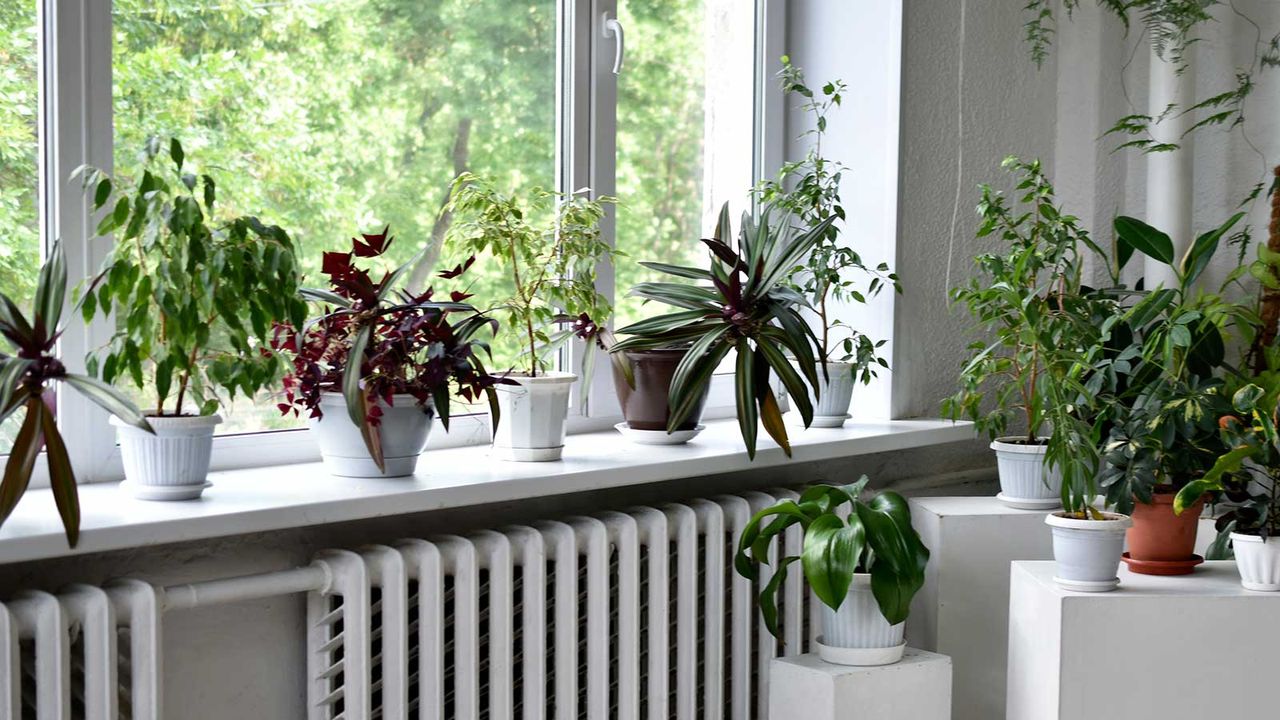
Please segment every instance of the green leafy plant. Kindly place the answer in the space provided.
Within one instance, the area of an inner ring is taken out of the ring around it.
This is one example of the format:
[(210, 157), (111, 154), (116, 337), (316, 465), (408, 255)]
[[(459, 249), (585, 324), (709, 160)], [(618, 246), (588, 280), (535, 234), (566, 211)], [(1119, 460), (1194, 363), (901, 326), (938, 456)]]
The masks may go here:
[[(504, 312), (508, 319), (504, 326), (523, 335), (522, 372), (534, 378), (552, 366), (552, 356), (578, 332), (573, 328), (553, 329), (562, 318), (585, 318), (596, 326), (604, 326), (612, 312), (610, 300), (598, 292), (595, 285), (597, 266), (614, 261), (614, 250), (601, 239), (598, 224), (612, 198), (588, 199), (586, 190), (571, 195), (537, 190), (528, 208), (515, 197), (498, 192), (490, 181), (470, 173), (462, 173), (454, 180), (446, 210), (454, 217), (448, 239), (469, 253), (490, 255), (496, 262), (503, 263), (512, 281), (513, 294), (496, 300), (494, 309)], [(583, 370), (583, 388), (588, 388), (598, 343), (587, 342)], [(529, 215), (546, 209), (548, 202), (553, 204), (547, 224), (534, 224)]]
[(215, 219), (216, 186), (213, 177), (188, 171), (181, 143), (173, 138), (164, 157), (160, 140), (152, 137), (143, 150), (147, 166), (132, 188), (91, 166), (78, 169), (95, 211), (106, 210), (95, 234), (117, 236), (101, 272), (83, 292), (82, 309), (85, 321), (115, 313), (115, 329), (99, 365), (96, 356), (90, 363), (108, 383), (125, 379), (153, 398), (152, 415), (212, 414), (221, 404), (220, 391), (229, 399), (240, 393), (249, 398), (275, 383), (285, 370), (285, 363), (269, 346), (275, 324), (303, 325), (307, 307), (298, 294), (299, 276), (292, 242), (284, 230), (247, 215), (223, 220)]
[(854, 573), (870, 573), (872, 590), (883, 616), (892, 625), (906, 620), (912, 598), (924, 583), (924, 573), (930, 554), (912, 526), (908, 503), (899, 493), (883, 490), (864, 503), (860, 498), (869, 480), (865, 475), (856, 482), (845, 486), (815, 485), (805, 490), (798, 501), (788, 500), (757, 512), (743, 529), (734, 562), (736, 571), (746, 579), (758, 580), (760, 564), (769, 564), (770, 545), (791, 527), (798, 524), (804, 533), (801, 553), (780, 557), (772, 575), (759, 594), (759, 606), (767, 628), (776, 637), (779, 630), (777, 598), (783, 587), (790, 565), (800, 560), (806, 580), (818, 599), (832, 609), (838, 609), (847, 595)]
[[(875, 341), (851, 327), (833, 315), (832, 303), (865, 302), (888, 285), (901, 292), (898, 278), (885, 263), (871, 269), (851, 246), (841, 243), (839, 225), (831, 223), (804, 260), (790, 275), (789, 280), (805, 296), (817, 315), (819, 328), (819, 361), (824, 362), (853, 362), (852, 372), (866, 384), (875, 375), (877, 367), (888, 367), (887, 362), (876, 354), (886, 341)], [(801, 69), (791, 64), (789, 57), (783, 56), (779, 75), (783, 91), (802, 98), (800, 107), (813, 124), (800, 138), (811, 138), (812, 144), (804, 159), (784, 163), (777, 179), (763, 182), (757, 190), (762, 200), (788, 212), (801, 228), (811, 228), (834, 216), (841, 223), (848, 221), (839, 193), (844, 166), (823, 156), (822, 149), (829, 113), (841, 104), (846, 87), (841, 80), (829, 81), (818, 91), (807, 86)]]
[(68, 372), (57, 356), (57, 343), (64, 331), (63, 320), (67, 280), (65, 255), (60, 243), (56, 241), (38, 275), (32, 312), (26, 316), (7, 294), (0, 293), (0, 333), (12, 348), (13, 354), (0, 354), (0, 422), (22, 409), (24, 416), (9, 453), (0, 485), (0, 526), (7, 519), (27, 489), (36, 461), (45, 450), (51, 489), (70, 547), (78, 543), (80, 513), (76, 481), (65, 441), (57, 425), (51, 389), (55, 385), (74, 390), (122, 420), (149, 432), (153, 431), (140, 411), (119, 391), (91, 377)]
[[(690, 346), (674, 374), (668, 398), (669, 409), (668, 432), (674, 431), (689, 416), (720, 364), (731, 352), (735, 354), (735, 400), (741, 433), (751, 459), (755, 456), (758, 424), (791, 456), (791, 448), (771, 381), (775, 372), (797, 406), (806, 427), (813, 421), (812, 397), (816, 397), (818, 382), (815, 355), (818, 339), (799, 312), (806, 304), (803, 296), (785, 283), (790, 271), (803, 260), (835, 221), (834, 215), (801, 232), (766, 206), (757, 219), (744, 212), (735, 249), (731, 244), (728, 204), (722, 207), (714, 237), (702, 240), (711, 253), (708, 270), (656, 262), (641, 262), (646, 267), (696, 284), (677, 282), (648, 282), (635, 285), (630, 294), (678, 308), (675, 312), (639, 321), (616, 331), (626, 337), (611, 348), (616, 356), (626, 350)], [(799, 371), (790, 362), (788, 354), (796, 360)]]

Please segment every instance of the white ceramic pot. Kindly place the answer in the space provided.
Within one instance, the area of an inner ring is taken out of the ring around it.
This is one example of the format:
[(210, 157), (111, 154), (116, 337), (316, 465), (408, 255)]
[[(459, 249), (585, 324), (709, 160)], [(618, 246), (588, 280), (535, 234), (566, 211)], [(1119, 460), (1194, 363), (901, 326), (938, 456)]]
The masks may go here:
[(822, 363), (817, 369), (819, 385), (818, 397), (814, 405), (814, 415), (811, 427), (822, 428), (840, 428), (850, 416), (848, 411), (855, 382), (852, 363), (844, 362), (826, 362), (825, 366), (826, 372), (824, 377)]
[(1018, 443), (1016, 437), (1003, 437), (995, 440), (990, 446), (996, 453), (1001, 492), (996, 497), (1011, 507), (1026, 509), (1048, 509), (1060, 506), (1062, 477), (1059, 469), (1046, 467), (1044, 460), (1047, 449), (1046, 445), (1031, 445)]
[(186, 500), (198, 498), (209, 484), (207, 480), (214, 429), (223, 419), (215, 414), (206, 416), (155, 417), (146, 418), (156, 433), (147, 433), (112, 416), (109, 421), (116, 427), (125, 473), (124, 486), (137, 498), (147, 500)]
[(340, 393), (323, 393), (321, 397), (321, 419), (308, 419), (308, 425), (319, 446), (324, 464), (331, 474), (346, 477), (397, 477), (413, 475), (419, 457), (425, 448), (436, 415), (431, 402), (421, 408), (411, 394), (394, 394), (390, 407), (380, 402), (382, 413), (379, 431), (384, 457), (385, 473), (379, 470), (369, 453), (359, 427), (351, 421), (344, 396)]
[(1232, 532), (1231, 537), (1237, 567), (1241, 577), (1241, 583), (1244, 588), (1252, 591), (1273, 592), (1280, 591), (1280, 538), (1270, 538), (1265, 541), (1259, 536), (1242, 534)]
[(904, 623), (890, 625), (881, 612), (871, 588), (870, 573), (854, 574), (848, 594), (838, 610), (834, 610), (821, 603), (822, 615), (822, 633), (817, 642), (819, 656), (825, 661), (835, 664), (861, 666), (872, 666), (896, 663), (902, 658), (905, 647), (904, 634)]
[(1126, 531), (1133, 523), (1129, 516), (1116, 513), (1103, 512), (1104, 520), (1084, 520), (1066, 517), (1061, 513), (1052, 513), (1046, 516), (1046, 523), (1052, 528), (1053, 550), (1057, 567), (1055, 581), (1065, 589), (1083, 592), (1103, 592), (1115, 589), (1119, 583), (1117, 572), (1124, 548)]
[(500, 416), (496, 432), (490, 417), (490, 429), (493, 436), (493, 454), (499, 458), (517, 461), (553, 461), (561, 458), (566, 430), (565, 425), (568, 412), (570, 390), (577, 376), (571, 373), (548, 372), (536, 377), (517, 375), (507, 376), (519, 384), (495, 386)]

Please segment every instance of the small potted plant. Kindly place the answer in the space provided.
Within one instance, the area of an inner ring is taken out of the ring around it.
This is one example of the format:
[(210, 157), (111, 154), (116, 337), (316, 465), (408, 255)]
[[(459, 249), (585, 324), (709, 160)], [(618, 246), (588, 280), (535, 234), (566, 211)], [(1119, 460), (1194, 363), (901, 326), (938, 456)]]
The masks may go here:
[[(606, 344), (614, 361), (612, 365), (614, 387), (623, 413), (624, 421), (615, 426), (625, 437), (639, 444), (665, 445), (686, 443), (702, 431), (700, 421), (709, 390), (709, 384), (703, 387), (684, 420), (668, 432), (668, 423), (670, 416), (669, 391), (677, 370), (692, 346), (688, 343), (664, 347), (613, 351), (614, 341)], [(656, 263), (640, 263), (652, 268)], [(635, 337), (646, 332), (643, 327)]]
[(25, 492), (41, 452), (45, 454), (52, 494), (70, 547), (75, 547), (78, 541), (80, 510), (75, 476), (65, 441), (57, 425), (51, 387), (57, 384), (80, 393), (115, 417), (144, 433), (152, 432), (150, 425), (133, 403), (116, 389), (89, 376), (69, 373), (57, 355), (57, 343), (62, 334), (67, 276), (65, 255), (60, 243), (55, 241), (39, 273), (31, 313), (25, 315), (7, 295), (0, 293), (0, 333), (12, 348), (13, 354), (0, 354), (0, 423), (21, 410), (24, 415), (8, 454), (0, 490), (0, 527), (10, 515)]
[(689, 346), (675, 369), (668, 392), (667, 432), (677, 431), (703, 402), (714, 372), (731, 352), (735, 354), (735, 400), (740, 429), (750, 459), (755, 457), (758, 425), (762, 426), (790, 458), (791, 448), (771, 379), (775, 373), (795, 402), (806, 427), (812, 422), (814, 410), (809, 389), (819, 385), (815, 351), (817, 338), (800, 313), (805, 299), (785, 284), (789, 271), (802, 261), (835, 220), (833, 216), (804, 231), (798, 230), (767, 205), (757, 219), (744, 212), (736, 246), (731, 246), (728, 205), (721, 210), (714, 237), (702, 240), (710, 252), (709, 269), (649, 263), (648, 267), (682, 279), (696, 279), (696, 285), (679, 282), (645, 282), (634, 287), (630, 294), (678, 308), (674, 312), (643, 320), (618, 330), (619, 335), (628, 336), (613, 347), (613, 353)]
[(217, 412), (223, 400), (240, 393), (249, 398), (275, 383), (284, 371), (283, 359), (268, 349), (275, 323), (302, 324), (307, 306), (298, 296), (298, 271), (292, 242), (284, 230), (249, 216), (215, 220), (216, 187), (213, 178), (188, 171), (181, 143), (171, 139), (165, 158), (158, 138), (150, 138), (145, 147), (146, 167), (131, 188), (91, 167), (79, 168), (95, 211), (106, 210), (95, 234), (117, 236), (100, 274), (86, 288), (81, 305), (86, 322), (98, 315), (115, 317), (115, 330), (101, 357), (90, 361), (106, 382), (128, 382), (152, 399), (148, 416), (153, 435), (121, 416), (112, 417), (119, 433), (127, 485), (139, 499), (178, 500), (199, 497), (205, 487), (215, 426), (222, 421)]
[[(479, 336), (484, 329), (496, 333), (497, 322), (478, 313), (466, 300), (467, 294), (454, 290), (447, 301), (436, 300), (433, 288), (411, 293), (396, 286), (421, 255), (375, 282), (367, 269), (357, 266), (357, 259), (378, 260), (393, 243), (387, 229), (352, 240), (351, 251), (324, 253), (322, 272), (329, 278), (330, 289), (302, 289), (304, 296), (325, 306), (327, 313), (308, 322), (301, 332), (282, 327), (275, 344), (292, 356), (293, 370), (284, 380), (284, 401), (279, 407), (283, 413), (306, 411), (310, 428), (317, 437), (324, 463), (334, 475), (351, 477), (412, 476), (437, 415), (448, 432), (451, 396), (455, 392), (469, 402), (487, 396), (492, 407), (496, 402), (493, 388), (498, 381), (487, 373), (478, 351), (488, 349)], [(472, 259), (438, 275), (452, 280), (466, 273)]]
[[(1019, 199), (1025, 210), (1010, 207), (1002, 194), (982, 185), (978, 238), (995, 237), (1007, 244), (1006, 252), (982, 254), (975, 259), (981, 275), (954, 292), (955, 301), (963, 303), (987, 337), (971, 345), (974, 354), (961, 370), (959, 392), (942, 403), (943, 414), (953, 419), (968, 418), (992, 439), (991, 448), (996, 451), (1001, 491), (997, 497), (1009, 506), (1029, 509), (1058, 507), (1062, 491), (1062, 466), (1045, 460), (1052, 438), (1043, 432), (1051, 417), (1078, 404), (1079, 390), (1070, 377), (1082, 351), (1097, 343), (1098, 330), (1092, 304), (1081, 282), (1083, 251), (1096, 249), (1074, 217), (1062, 213), (1054, 204), (1054, 192), (1038, 161), (1027, 162), (1008, 157), (1001, 166), (1017, 175)], [(1024, 431), (1021, 435), (1006, 434), (1014, 423)]]
[(1276, 537), (1280, 530), (1280, 434), (1277, 430), (1280, 414), (1280, 373), (1268, 371), (1236, 391), (1231, 399), (1236, 415), (1225, 415), (1219, 422), (1224, 443), (1228, 448), (1203, 477), (1190, 482), (1179, 491), (1173, 503), (1174, 512), (1198, 517), (1196, 510), (1207, 493), (1222, 493), (1234, 504), (1216, 520), (1219, 534), (1207, 552), (1208, 559), (1228, 559), (1233, 549), (1242, 584), (1247, 590), (1280, 592), (1280, 541)]
[[(497, 409), (504, 421), (500, 426), (494, 413), (493, 449), (500, 458), (521, 461), (553, 461), (562, 456), (570, 390), (578, 375), (553, 369), (554, 354), (575, 336), (573, 329), (552, 330), (563, 317), (586, 317), (595, 323), (606, 324), (612, 310), (609, 300), (595, 290), (596, 267), (613, 261), (613, 249), (601, 239), (598, 224), (611, 198), (588, 199), (586, 191), (570, 195), (538, 191), (531, 208), (496, 190), (490, 181), (465, 172), (454, 180), (445, 210), (453, 217), (448, 239), (473, 254), (486, 254), (505, 267), (511, 281), (511, 295), (494, 301), (494, 310), (506, 314), (506, 329), (521, 336), (520, 370), (503, 375), (514, 382), (497, 386)], [(530, 214), (550, 201), (553, 205), (548, 226), (541, 227), (530, 221)], [(586, 343), (588, 357), (596, 351), (596, 343)], [(590, 381), (588, 377), (580, 390), (585, 397)]]
[(759, 608), (769, 632), (778, 636), (778, 602), (790, 565), (799, 560), (807, 583), (823, 606), (822, 633), (818, 640), (818, 653), (825, 662), (863, 666), (892, 664), (901, 659), (905, 646), (903, 633), (912, 598), (923, 585), (929, 552), (912, 526), (908, 502), (894, 491), (882, 491), (866, 502), (859, 499), (868, 481), (865, 475), (854, 484), (840, 487), (819, 484), (806, 489), (798, 501), (787, 500), (755, 514), (743, 530), (735, 558), (735, 570), (745, 578), (758, 581), (760, 564), (768, 564), (771, 543), (793, 525), (799, 525), (803, 536), (801, 553), (789, 547), (759, 594)]
[[(829, 224), (808, 255), (793, 271), (788, 281), (804, 295), (816, 315), (819, 342), (818, 363), (819, 386), (815, 392), (813, 426), (825, 428), (841, 427), (847, 421), (855, 380), (867, 384), (876, 374), (876, 368), (889, 366), (876, 352), (886, 341), (875, 341), (835, 317), (835, 304), (855, 302), (864, 303), (888, 285), (901, 292), (897, 277), (885, 263), (870, 269), (855, 250), (842, 242), (838, 224)], [(821, 155), (829, 111), (841, 104), (846, 85), (838, 80), (826, 83), (819, 91), (807, 87), (803, 74), (785, 55), (780, 76), (783, 92), (803, 97), (800, 109), (810, 117), (813, 126), (800, 136), (813, 138), (805, 158), (784, 164), (777, 179), (760, 184), (760, 197), (791, 214), (792, 220), (802, 227), (814, 227), (831, 216), (845, 222), (846, 214), (839, 195), (844, 166)], [(865, 287), (851, 276), (868, 277)]]

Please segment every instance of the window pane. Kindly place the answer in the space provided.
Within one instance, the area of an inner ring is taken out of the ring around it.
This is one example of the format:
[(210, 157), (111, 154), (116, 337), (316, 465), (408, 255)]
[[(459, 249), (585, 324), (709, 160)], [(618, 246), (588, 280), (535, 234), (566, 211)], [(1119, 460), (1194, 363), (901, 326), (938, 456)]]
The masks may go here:
[[(277, 2), (197, 0), (170, 5), (144, 0), (114, 0), (116, 172), (129, 175), (136, 167), (136, 152), (149, 134), (181, 136), (189, 158), (215, 170), (224, 211), (255, 214), (288, 230), (301, 249), (310, 284), (318, 284), (321, 252), (343, 248), (355, 232), (380, 230), (387, 223), (397, 238), (392, 255), (401, 263), (446, 229), (437, 216), (449, 181), (461, 167), (490, 176), (503, 188), (521, 192), (554, 185), (556, 0), (297, 0)], [(224, 433), (297, 426), (264, 400), (253, 413), (242, 400), (221, 429)], [(468, 274), (478, 306), (484, 306), (509, 285), (496, 263), (478, 262)], [(515, 348), (500, 341), (494, 347), (497, 367), (509, 366)], [(461, 259), (446, 247), (440, 264), (451, 266)]]
[[(39, 68), (37, 42), (37, 0), (0, 0), (0, 290), (26, 311), (30, 306), (41, 255), (38, 196), (38, 92)], [(12, 418), (0, 427), (0, 452), (8, 452), (16, 428), (16, 419)]]
[(706, 257), (698, 238), (710, 236), (721, 204), (728, 201), (735, 220), (748, 205), (753, 177), (754, 119), (754, 14), (743, 0), (620, 0), (619, 16), (627, 33), (626, 62), (618, 81), (616, 191), (622, 200), (617, 221), (617, 248), (630, 256), (619, 263), (617, 274), (617, 327), (670, 309), (624, 296), (627, 289), (639, 282), (669, 278), (637, 266), (637, 260), (659, 260), (667, 263), (705, 265)]

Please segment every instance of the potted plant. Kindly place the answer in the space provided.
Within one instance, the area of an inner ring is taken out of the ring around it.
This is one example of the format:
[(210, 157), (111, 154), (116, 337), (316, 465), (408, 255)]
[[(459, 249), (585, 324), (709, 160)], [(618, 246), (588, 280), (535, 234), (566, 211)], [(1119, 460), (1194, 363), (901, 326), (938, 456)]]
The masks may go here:
[[(802, 261), (835, 220), (833, 216), (804, 231), (797, 230), (766, 205), (757, 219), (744, 212), (735, 249), (729, 242), (731, 232), (727, 203), (721, 210), (714, 237), (701, 240), (709, 248), (710, 266), (705, 269), (646, 262), (646, 266), (677, 278), (696, 280), (696, 285), (679, 282), (649, 282), (636, 285), (630, 294), (678, 308), (674, 312), (642, 320), (618, 330), (618, 334), (628, 336), (613, 347), (614, 353), (689, 346), (675, 369), (668, 392), (667, 432), (676, 431), (702, 403), (714, 372), (731, 352), (735, 354), (735, 398), (740, 430), (750, 458), (755, 457), (758, 425), (762, 426), (790, 458), (791, 448), (771, 379), (775, 373), (793, 399), (807, 428), (812, 421), (814, 410), (808, 389), (819, 386), (815, 349), (818, 339), (799, 312), (805, 299), (786, 284), (789, 271)], [(799, 372), (787, 357), (794, 358)]]
[(815, 485), (805, 490), (798, 501), (787, 500), (757, 512), (743, 529), (735, 559), (735, 570), (745, 578), (759, 581), (759, 564), (769, 564), (770, 544), (794, 525), (800, 525), (804, 542), (800, 553), (788, 548), (759, 594), (759, 608), (769, 632), (778, 636), (778, 600), (791, 564), (799, 560), (808, 585), (823, 605), (822, 634), (818, 639), (818, 652), (824, 661), (849, 665), (884, 665), (900, 661), (905, 647), (903, 633), (912, 598), (923, 585), (929, 552), (912, 526), (908, 503), (897, 493), (883, 490), (864, 503), (860, 498), (868, 481), (865, 476), (848, 486)]
[(220, 393), (228, 400), (240, 392), (248, 398), (274, 383), (285, 369), (281, 358), (268, 350), (274, 323), (302, 324), (307, 307), (297, 294), (298, 274), (292, 242), (284, 230), (245, 215), (222, 221), (214, 219), (216, 192), (213, 178), (188, 171), (181, 143), (171, 139), (165, 159), (159, 139), (151, 137), (144, 148), (146, 168), (131, 188), (88, 166), (79, 169), (95, 211), (106, 210), (95, 234), (118, 235), (100, 274), (89, 284), (82, 299), (84, 319), (115, 314), (115, 330), (100, 361), (92, 357), (91, 366), (108, 382), (127, 381), (152, 398), (148, 416), (153, 435), (121, 416), (112, 417), (119, 433), (127, 484), (138, 498), (160, 500), (197, 498), (205, 488), (214, 430), (219, 421)]
[[(888, 367), (887, 362), (876, 354), (886, 341), (875, 341), (841, 321), (834, 313), (836, 304), (853, 302), (864, 303), (888, 285), (901, 292), (897, 277), (885, 263), (870, 269), (855, 250), (842, 242), (838, 224), (829, 224), (812, 249), (789, 277), (789, 282), (804, 295), (816, 315), (819, 343), (817, 356), (819, 385), (815, 392), (813, 426), (826, 428), (841, 427), (847, 419), (855, 380), (867, 384), (875, 376), (877, 367)], [(843, 222), (847, 217), (839, 194), (844, 165), (824, 157), (821, 150), (830, 110), (841, 104), (845, 86), (841, 80), (829, 82), (816, 91), (805, 84), (803, 73), (784, 56), (780, 76), (783, 92), (803, 97), (800, 109), (810, 117), (813, 126), (800, 136), (813, 138), (805, 158), (784, 164), (776, 180), (763, 182), (758, 190), (762, 200), (787, 211), (801, 228), (810, 228), (833, 216)], [(854, 273), (869, 278), (865, 287), (848, 276)]]
[(23, 418), (9, 452), (0, 486), (0, 527), (9, 516), (27, 489), (33, 470), (41, 452), (45, 453), (52, 493), (70, 548), (78, 543), (80, 512), (75, 476), (64, 439), (57, 425), (51, 388), (56, 385), (77, 391), (99, 406), (141, 432), (151, 432), (150, 425), (133, 403), (117, 390), (89, 376), (69, 373), (57, 355), (57, 343), (62, 334), (67, 274), (65, 255), (60, 243), (55, 241), (39, 273), (31, 313), (25, 315), (7, 295), (0, 293), (0, 333), (11, 346), (14, 354), (0, 354), (0, 423), (21, 410)]
[(699, 434), (704, 427), (700, 421), (709, 390), (709, 384), (702, 386), (688, 414), (682, 422), (668, 430), (670, 415), (669, 393), (676, 371), (689, 352), (691, 344), (685, 343), (678, 346), (643, 349), (624, 349), (610, 354), (617, 359), (612, 365), (614, 386), (625, 419), (615, 427), (629, 439), (640, 444), (683, 444)]
[[(1137, 219), (1122, 216), (1115, 219), (1118, 269), (1136, 251), (1170, 266), (1175, 280), (1174, 287), (1161, 286), (1127, 292), (1133, 300), (1109, 323), (1109, 330), (1132, 339), (1121, 353), (1132, 360), (1113, 401), (1112, 420), (1104, 448), (1100, 480), (1109, 504), (1134, 517), (1125, 558), (1133, 572), (1164, 575), (1187, 574), (1203, 559), (1194, 554), (1197, 520), (1203, 502), (1188, 505), (1189, 512), (1179, 516), (1173, 509), (1174, 497), (1188, 484), (1203, 477), (1226, 451), (1216, 420), (1232, 412), (1229, 398), (1222, 392), (1230, 364), (1225, 356), (1229, 332), (1233, 326), (1251, 333), (1255, 322), (1253, 311), (1218, 292), (1203, 291), (1194, 286), (1212, 258), (1221, 241), (1244, 215), (1239, 214), (1196, 238), (1182, 258), (1176, 258), (1170, 236)], [(1232, 274), (1231, 282), (1245, 271), (1243, 267)]]
[(1182, 487), (1172, 503), (1175, 513), (1198, 517), (1196, 510), (1207, 493), (1223, 493), (1234, 505), (1217, 520), (1218, 536), (1207, 552), (1209, 559), (1229, 559), (1233, 548), (1243, 587), (1256, 591), (1280, 592), (1280, 542), (1275, 539), (1280, 530), (1280, 434), (1276, 431), (1280, 408), (1280, 373), (1268, 371), (1236, 391), (1231, 398), (1235, 414), (1223, 416), (1219, 424), (1227, 451), (1218, 458), (1206, 474)]
[[(498, 456), (516, 461), (552, 461), (562, 457), (570, 389), (578, 376), (553, 369), (553, 355), (576, 335), (572, 329), (551, 330), (562, 317), (585, 317), (604, 325), (612, 312), (610, 302), (595, 289), (596, 266), (613, 261), (613, 249), (601, 239), (598, 224), (611, 198), (587, 199), (585, 191), (569, 195), (538, 191), (531, 209), (515, 198), (498, 192), (490, 182), (470, 173), (462, 173), (454, 180), (445, 210), (453, 215), (449, 239), (473, 254), (487, 253), (504, 266), (511, 280), (511, 295), (495, 301), (495, 309), (506, 314), (506, 327), (521, 337), (520, 369), (504, 376), (514, 382), (498, 386), (493, 425), (493, 448)], [(548, 202), (555, 203), (548, 226), (538, 226), (530, 220), (530, 214)], [(586, 343), (587, 357), (594, 357), (596, 343)], [(582, 384), (584, 398), (591, 380), (588, 376)], [(586, 360), (584, 374), (595, 364)], [(498, 413), (506, 422), (497, 425)]]
[[(1020, 207), (1010, 207), (1002, 194), (985, 185), (981, 189), (979, 238), (995, 237), (1007, 244), (1006, 252), (980, 254), (975, 260), (981, 274), (953, 292), (955, 301), (964, 304), (987, 338), (970, 346), (974, 353), (960, 373), (960, 390), (942, 403), (943, 414), (953, 419), (968, 418), (992, 439), (991, 448), (996, 452), (1001, 490), (997, 497), (1010, 506), (1029, 509), (1058, 507), (1062, 494), (1063, 463), (1072, 464), (1072, 453), (1058, 453), (1057, 462), (1046, 462), (1053, 438), (1044, 429), (1069, 419), (1080, 398), (1080, 378), (1074, 375), (1082, 352), (1096, 344), (1098, 334), (1093, 301), (1081, 280), (1083, 251), (1097, 249), (1077, 221), (1054, 206), (1054, 192), (1038, 161), (1026, 162), (1010, 157), (1001, 166), (1017, 176)], [(1023, 431), (1020, 436), (1007, 433), (1015, 423)], [(1079, 437), (1059, 445), (1081, 444)]]
[[(478, 351), (488, 349), (478, 336), (484, 328), (496, 333), (497, 323), (465, 303), (467, 294), (453, 290), (448, 301), (436, 301), (432, 287), (417, 293), (396, 288), (398, 283), (421, 256), (375, 281), (357, 259), (378, 260), (393, 243), (387, 229), (352, 240), (351, 251), (324, 253), (322, 272), (329, 278), (330, 289), (302, 289), (302, 295), (325, 306), (327, 313), (308, 322), (300, 332), (282, 327), (275, 344), (292, 356), (293, 370), (284, 380), (283, 413), (307, 411), (309, 425), (318, 440), (324, 462), (333, 474), (347, 477), (412, 476), (437, 415), (447, 432), (453, 391), (470, 402), (486, 394), (491, 407), (497, 403), (493, 388), (498, 381), (487, 373)], [(438, 274), (446, 280), (462, 276), (473, 262), (469, 260), (455, 268)]]

